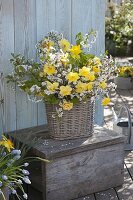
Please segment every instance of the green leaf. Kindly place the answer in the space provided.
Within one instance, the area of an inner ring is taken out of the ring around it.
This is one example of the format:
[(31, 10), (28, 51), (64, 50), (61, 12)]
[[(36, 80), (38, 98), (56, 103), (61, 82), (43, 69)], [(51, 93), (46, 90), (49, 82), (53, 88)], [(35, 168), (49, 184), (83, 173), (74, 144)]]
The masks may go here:
[(71, 101), (74, 105), (78, 103), (79, 101), (80, 100), (76, 97), (74, 97)]

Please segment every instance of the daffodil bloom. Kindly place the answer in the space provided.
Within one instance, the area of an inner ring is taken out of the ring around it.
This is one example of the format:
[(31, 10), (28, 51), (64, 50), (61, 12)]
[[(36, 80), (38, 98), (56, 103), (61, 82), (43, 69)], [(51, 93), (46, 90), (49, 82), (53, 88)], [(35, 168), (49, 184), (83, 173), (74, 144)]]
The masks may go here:
[(61, 107), (64, 109), (62, 110), (68, 110), (68, 111), (72, 109), (73, 107), (73, 103), (69, 101), (68, 103), (68, 101), (64, 101)]
[(100, 82), (99, 87), (103, 88), (101, 89), (106, 89), (107, 87), (107, 83), (105, 81), (101, 81), (103, 82)]
[(55, 66), (48, 64), (46, 64), (45, 63), (44, 68), (43, 70), (45, 74), (52, 75), (56, 73), (56, 69)]
[(93, 89), (93, 85), (94, 83), (93, 82), (89, 82), (87, 85), (87, 90), (92, 90)]
[(76, 91), (77, 93), (81, 93), (87, 90), (87, 83), (84, 83), (80, 81), (80, 83), (79, 81), (77, 85), (76, 86)]
[(117, 68), (117, 72), (119, 77), (132, 77), (133, 75), (133, 67), (131, 66), (122, 66)]
[(72, 88), (71, 87), (67, 85), (68, 86), (60, 86), (60, 95), (62, 96), (66, 96), (71, 94)]
[(93, 60), (95, 64), (100, 66), (101, 65), (101, 61), (100, 58), (96, 57), (94, 57)]
[(80, 49), (80, 45), (76, 45), (78, 46), (72, 46), (72, 48), (70, 50), (71, 56), (74, 58), (79, 58), (79, 54), (83, 51)]
[(102, 105), (105, 106), (107, 106), (110, 102), (110, 98), (106, 97), (102, 100)]
[(70, 47), (70, 43), (67, 41), (69, 40), (63, 39), (59, 41), (59, 45), (61, 49), (65, 52), (69, 51)]
[(96, 77), (95, 76), (94, 72), (89, 72), (88, 76), (84, 77), (87, 79), (85, 80), (94, 81)]
[(76, 82), (79, 78), (79, 76), (77, 72), (71, 72), (67, 74), (66, 79), (70, 82)]
[(84, 77), (88, 76), (89, 72), (90, 72), (90, 68), (84, 66), (84, 68), (83, 66), (80, 70), (79, 68), (79, 74), (80, 76), (84, 76)]
[(52, 49), (50, 48), (53, 47), (54, 43), (53, 41), (46, 39), (48, 40), (44, 40), (42, 43), (42, 48), (46, 48), (48, 50)]
[(11, 149), (14, 149), (14, 146), (11, 140), (9, 139), (3, 138), (2, 142), (1, 140), (0, 142), (0, 146), (4, 146), (10, 153)]
[(68, 55), (68, 53), (67, 53), (63, 55), (62, 55), (60, 59), (61, 62), (65, 65), (69, 62)]
[(93, 66), (93, 70), (95, 73), (99, 73), (100, 72), (100, 68), (97, 66)]
[(50, 92), (54, 92), (58, 89), (59, 83), (57, 82), (52, 83), (48, 81), (47, 82), (47, 88)]
[(87, 63), (87, 66), (92, 66), (93, 62), (92, 59), (89, 59)]

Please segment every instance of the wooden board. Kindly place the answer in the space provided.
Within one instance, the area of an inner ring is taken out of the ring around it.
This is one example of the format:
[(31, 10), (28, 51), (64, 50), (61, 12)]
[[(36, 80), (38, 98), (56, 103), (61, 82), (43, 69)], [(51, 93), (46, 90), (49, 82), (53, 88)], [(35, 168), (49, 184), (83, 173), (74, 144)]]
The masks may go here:
[(127, 170), (126, 166), (125, 165), (124, 176), (124, 183), (122, 187), (117, 187), (116, 189), (118, 196), (119, 199), (122, 200), (133, 200), (133, 181), (130, 176)]
[[(27, 58), (35, 58), (35, 54), (36, 34), (36, 24), (34, 23), (36, 19), (35, 18), (35, 0), (24, 0), (20, 1), (16, 0), (14, 2), (14, 17), (15, 37), (15, 47), (14, 45), (15, 50), (14, 50), (16, 54), (20, 54), (19, 53), (23, 55)], [(34, 102), (29, 101), (27, 95), (23, 92), (18, 89), (20, 88), (17, 88), (16, 95), (16, 99), (17, 125), (17, 129), (34, 126), (37, 125), (37, 106)]]
[[(14, 36), (15, 38), (14, 31), (14, 15), (13, 4), (13, 0), (0, 0), (0, 73), (1, 71), (4, 75), (5, 76), (12, 71), (12, 68), (9, 61), (10, 55), (10, 53), (14, 51)], [(11, 85), (7, 85), (5, 79), (4, 103), (4, 109), (5, 119), (4, 120), (6, 124), (6, 129), (7, 131), (16, 129), (16, 99), (15, 92), (12, 88)], [(0, 132), (2, 131), (0, 126)]]
[(113, 188), (102, 192), (100, 192), (95, 194), (96, 200), (118, 200), (117, 194), (115, 190)]
[(133, 152), (126, 152), (125, 163), (125, 164), (130, 175), (133, 180)]
[(83, 151), (95, 149), (109, 146), (117, 144), (122, 144), (124, 141), (124, 137), (121, 135), (110, 130), (97, 126), (95, 126), (94, 133), (91, 137), (87, 138), (82, 138), (70, 140), (61, 140), (48, 139), (49, 137), (48, 126), (42, 126), (38, 127), (34, 127), (26, 129), (22, 129), (22, 130), (9, 133), (8, 134), (13, 137), (20, 141), (28, 144), (30, 140), (31, 141), (36, 138), (38, 138), (38, 142), (34, 145), (36, 152), (38, 156), (42, 156), (42, 154), (48, 159), (53, 159), (72, 154), (75, 154)]
[(76, 199), (74, 200), (95, 200), (95, 198), (94, 194), (90, 195), (87, 195), (87, 196)]
[(108, 146), (106, 147), (77, 153), (59, 158), (54, 159), (53, 161), (46, 166), (46, 179), (47, 191), (46, 195), (48, 200), (53, 200), (53, 196), (55, 199), (62, 200), (62, 197), (65, 193), (64, 200), (73, 199), (77, 197), (83, 196), (88, 193), (89, 194), (113, 187), (123, 184), (123, 164), (122, 147), (121, 143), (116, 145)]

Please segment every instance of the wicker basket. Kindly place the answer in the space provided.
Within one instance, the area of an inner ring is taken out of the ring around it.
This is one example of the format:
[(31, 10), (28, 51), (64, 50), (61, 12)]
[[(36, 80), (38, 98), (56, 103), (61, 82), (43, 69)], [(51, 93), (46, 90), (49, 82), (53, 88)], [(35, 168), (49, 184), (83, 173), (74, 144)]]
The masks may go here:
[(47, 119), (50, 132), (50, 137), (56, 139), (60, 140), (69, 139), (73, 139), (78, 138), (87, 137), (92, 135), (94, 130), (94, 100), (93, 102), (90, 98), (89, 101), (87, 103), (81, 102), (73, 107), (73, 109), (69, 111), (64, 111), (63, 114), (62, 118), (57, 118), (59, 117), (53, 118), (52, 115), (56, 113), (56, 105), (46, 104)]

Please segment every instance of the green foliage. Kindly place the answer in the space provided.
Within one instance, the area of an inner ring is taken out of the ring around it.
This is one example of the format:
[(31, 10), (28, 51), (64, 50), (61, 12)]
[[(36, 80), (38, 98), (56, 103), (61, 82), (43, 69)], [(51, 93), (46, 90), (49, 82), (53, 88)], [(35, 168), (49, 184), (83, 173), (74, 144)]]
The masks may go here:
[[(22, 199), (22, 196), (23, 196), (23, 199), (27, 199), (28, 197), (24, 190), (23, 183), (30, 184), (31, 184), (31, 182), (28, 176), (29, 176), (30, 173), (29, 172), (26, 168), (29, 166), (29, 162), (34, 161), (35, 159), (35, 161), (39, 160), (45, 162), (49, 162), (48, 160), (42, 159), (38, 157), (27, 157), (27, 154), (32, 146), (36, 144), (37, 140), (36, 138), (31, 141), (32, 140), (28, 140), (31, 142), (23, 143), (21, 146), (19, 141), (18, 143), (15, 139), (15, 134), (14, 137), (14, 142), (3, 135), (1, 140), (0, 141), (0, 199), (2, 200), (6, 200), (4, 194), (3, 190), (6, 188), (13, 194), (17, 196), (16, 197), (18, 200)], [(17, 189), (21, 189), (20, 190), (22, 194), (20, 197), (18, 193), (17, 194)]]
[(112, 17), (106, 19), (106, 49), (110, 51), (109, 52), (113, 54), (115, 52), (116, 54), (129, 53), (127, 52), (133, 50), (133, 0), (129, 0), (124, 4), (123, 3), (116, 12), (112, 12)]
[(76, 36), (76, 44), (79, 45), (80, 45), (80, 44), (83, 40), (83, 35), (80, 31)]

